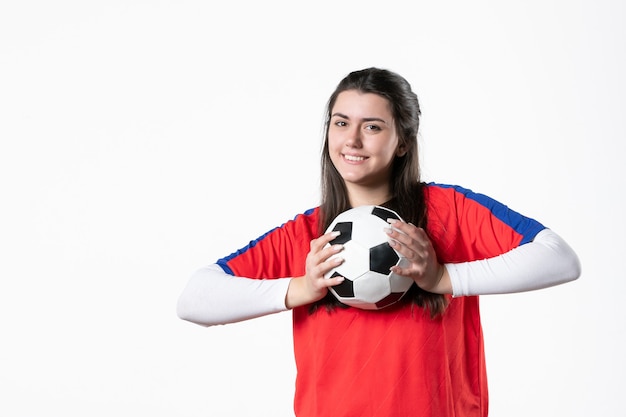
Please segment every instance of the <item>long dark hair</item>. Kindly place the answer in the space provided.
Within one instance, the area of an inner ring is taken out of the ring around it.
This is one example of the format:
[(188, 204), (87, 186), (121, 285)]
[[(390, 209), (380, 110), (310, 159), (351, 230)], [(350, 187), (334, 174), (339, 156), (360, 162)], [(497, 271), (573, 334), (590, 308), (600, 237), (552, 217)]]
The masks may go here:
[[(339, 83), (329, 99), (326, 108), (323, 149), (321, 159), (321, 217), (319, 226), (321, 235), (338, 214), (350, 208), (347, 190), (343, 179), (332, 163), (329, 151), (328, 134), (332, 111), (338, 96), (342, 92), (349, 90), (376, 94), (388, 100), (390, 104), (400, 145), (407, 152), (402, 156), (396, 156), (393, 162), (390, 189), (392, 199), (384, 205), (396, 211), (405, 221), (410, 222), (426, 230), (427, 216), (420, 173), (417, 138), (421, 113), (418, 99), (407, 80), (392, 71), (376, 68), (369, 68), (352, 72)], [(400, 302), (411, 302), (430, 311), (431, 317), (443, 313), (447, 304), (445, 296), (427, 292), (414, 285)], [(329, 293), (325, 298), (312, 305), (311, 311), (315, 311), (320, 306), (325, 306), (330, 310), (337, 306), (344, 306)]]

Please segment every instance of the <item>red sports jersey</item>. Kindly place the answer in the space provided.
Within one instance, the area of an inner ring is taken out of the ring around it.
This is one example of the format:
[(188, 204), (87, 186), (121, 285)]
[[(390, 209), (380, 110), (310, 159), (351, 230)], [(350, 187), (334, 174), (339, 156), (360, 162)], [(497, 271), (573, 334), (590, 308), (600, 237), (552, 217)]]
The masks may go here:
[[(385, 309), (375, 311), (352, 308), (338, 308), (329, 313), (323, 307), (310, 315), (307, 305), (293, 310), (293, 334), (297, 376), (294, 407), (297, 417), (443, 417), (487, 416), (488, 397), (482, 333), (479, 312), (478, 297), (452, 297), (444, 315), (434, 319), (424, 310), (410, 303), (398, 303)], [(536, 221), (525, 217), (488, 197), (459, 187), (430, 183), (425, 189), (429, 233), (440, 263), (455, 263), (483, 259), (499, 255), (533, 239), (544, 227)], [(268, 279), (301, 276), (305, 274), (305, 263), (310, 241), (318, 236), (319, 209), (315, 208), (274, 229), (237, 252), (218, 261), (225, 271), (236, 276)]]

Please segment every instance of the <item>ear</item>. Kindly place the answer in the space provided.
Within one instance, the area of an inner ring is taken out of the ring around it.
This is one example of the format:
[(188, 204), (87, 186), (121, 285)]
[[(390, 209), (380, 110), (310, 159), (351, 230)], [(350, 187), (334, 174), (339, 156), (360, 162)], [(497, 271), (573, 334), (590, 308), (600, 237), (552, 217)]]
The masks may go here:
[(397, 149), (396, 151), (396, 155), (397, 157), (401, 157), (405, 156), (407, 152), (407, 148), (404, 144), (400, 144)]

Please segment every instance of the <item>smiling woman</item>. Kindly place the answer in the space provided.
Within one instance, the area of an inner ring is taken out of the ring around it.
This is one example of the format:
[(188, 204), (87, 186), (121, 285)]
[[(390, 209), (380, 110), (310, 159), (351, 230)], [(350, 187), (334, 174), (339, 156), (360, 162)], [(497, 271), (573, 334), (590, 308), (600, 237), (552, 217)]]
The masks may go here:
[(335, 168), (344, 180), (353, 206), (379, 204), (391, 198), (390, 182), (391, 166), (395, 157), (402, 157), (406, 153), (405, 146), (399, 143), (390, 106), (388, 100), (376, 94), (360, 92), (356, 90), (349, 90), (338, 95), (328, 129), (328, 149), (331, 160)]
[[(338, 85), (328, 101), (322, 163), (322, 200), (320, 206), (306, 211), (227, 256), (193, 274), (178, 301), (179, 317), (205, 326), (230, 323), (292, 309), (294, 348), (297, 372), (294, 408), (297, 417), (387, 416), (402, 417), (444, 416), (487, 417), (488, 401), (483, 343), (477, 295), (529, 291), (573, 281), (581, 274), (578, 257), (563, 239), (534, 219), (525, 216), (488, 197), (458, 186), (421, 182), (417, 142), (420, 113), (418, 99), (406, 79), (385, 69), (370, 68), (350, 73)], [(392, 306), (379, 310), (365, 310), (341, 304), (328, 289), (344, 281), (343, 276), (324, 277), (332, 269), (342, 263), (343, 244), (327, 245), (338, 236), (336, 232), (323, 233), (334, 218), (349, 208), (375, 204), (395, 211), (407, 222), (390, 219), (385, 229), (390, 245), (409, 261), (402, 266), (391, 266), (391, 271), (414, 281), (406, 296)]]

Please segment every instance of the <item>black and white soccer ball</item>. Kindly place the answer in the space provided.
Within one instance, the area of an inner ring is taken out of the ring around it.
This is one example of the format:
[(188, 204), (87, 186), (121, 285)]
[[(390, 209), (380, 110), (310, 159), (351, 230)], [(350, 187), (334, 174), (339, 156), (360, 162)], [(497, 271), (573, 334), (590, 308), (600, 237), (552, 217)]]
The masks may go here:
[(401, 220), (400, 216), (392, 210), (378, 206), (360, 206), (348, 210), (338, 215), (329, 226), (325, 232), (339, 231), (340, 235), (328, 244), (344, 244), (344, 250), (330, 257), (344, 257), (344, 262), (327, 273), (325, 279), (341, 275), (346, 279), (338, 285), (330, 287), (329, 291), (341, 302), (350, 306), (370, 310), (376, 310), (384, 308), (398, 302), (406, 293), (415, 282), (410, 278), (401, 276), (391, 272), (390, 268), (395, 265), (407, 266), (410, 262), (388, 244), (388, 236), (383, 229), (390, 226), (386, 219), (392, 218)]

